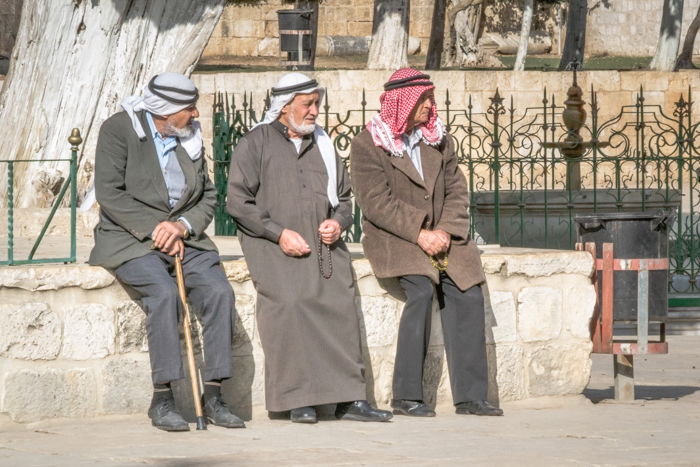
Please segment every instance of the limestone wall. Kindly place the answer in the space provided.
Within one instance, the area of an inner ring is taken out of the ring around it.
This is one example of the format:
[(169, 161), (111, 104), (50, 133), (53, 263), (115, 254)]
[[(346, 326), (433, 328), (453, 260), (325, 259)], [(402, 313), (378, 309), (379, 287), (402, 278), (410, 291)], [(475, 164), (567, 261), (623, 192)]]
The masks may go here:
[[(653, 56), (655, 52), (660, 30), (664, 0), (616, 0), (589, 2), (589, 11), (587, 20), (586, 43), (586, 54), (595, 55)], [(685, 39), (686, 32), (700, 6), (700, 0), (685, 0), (683, 8), (683, 20), (681, 28), (681, 42)], [(700, 41), (696, 41), (694, 47), (694, 54), (700, 54)]]
[[(0, 267), (0, 411), (19, 423), (58, 417), (84, 417), (106, 414), (145, 413), (151, 393), (150, 375), (143, 312), (111, 274), (102, 269), (83, 265), (47, 265), (36, 267)], [(541, 396), (581, 393), (589, 380), (591, 344), (587, 330), (596, 297), (590, 281), (593, 263), (587, 252), (486, 248), (482, 258), (487, 277), (487, 341), (492, 400), (509, 401)], [(379, 285), (366, 259), (354, 260), (360, 295), (363, 346), (368, 367), (368, 397), (385, 407), (390, 399), (397, 326), (403, 304), (395, 295), (396, 285), (390, 281)], [(237, 412), (250, 418), (253, 408), (263, 406), (264, 361), (254, 318), (255, 293), (244, 260), (225, 261), (225, 270), (236, 295), (237, 316), (232, 347), (235, 377), (224, 386), (224, 396)], [(426, 372), (429, 401), (448, 404), (451, 400), (438, 316), (436, 312)], [(187, 383), (176, 387), (177, 398), (186, 408), (189, 403)]]
[[(587, 22), (586, 55), (653, 56), (658, 38), (664, 0), (615, 0), (590, 2)], [(290, 3), (279, 0), (253, 2), (229, 3), (202, 56), (205, 61), (215, 60), (229, 55), (240, 56), (279, 56), (279, 40), (276, 10), (292, 8)], [(373, 9), (371, 0), (325, 0), (319, 7), (319, 35), (371, 35)], [(486, 32), (518, 32), (520, 28), (520, 2), (501, 1), (490, 4), (485, 11), (484, 28)], [(426, 0), (413, 0), (411, 6), (409, 34), (421, 40), (421, 55), (426, 53), (430, 32), (433, 2)], [(551, 36), (554, 46), (551, 53), (558, 54), (558, 41), (563, 42), (566, 27), (560, 27), (558, 9), (539, 5), (534, 28), (545, 31)], [(700, 5), (700, 0), (685, 0), (682, 28), (682, 40)], [(700, 55), (700, 41), (696, 41), (694, 52)]]
[[(280, 0), (267, 0), (262, 2), (253, 2), (230, 3), (226, 8), (203, 53), (202, 60), (209, 61), (223, 58), (228, 55), (239, 56), (280, 56), (277, 10), (293, 8), (293, 4)], [(370, 36), (372, 28), (373, 0), (325, 0), (320, 4), (318, 30), (319, 36), (330, 35)], [(413, 0), (411, 4), (411, 12), (410, 35), (420, 38), (423, 55), (427, 50), (427, 43), (430, 32), (430, 19), (432, 15), (433, 2), (426, 0)]]

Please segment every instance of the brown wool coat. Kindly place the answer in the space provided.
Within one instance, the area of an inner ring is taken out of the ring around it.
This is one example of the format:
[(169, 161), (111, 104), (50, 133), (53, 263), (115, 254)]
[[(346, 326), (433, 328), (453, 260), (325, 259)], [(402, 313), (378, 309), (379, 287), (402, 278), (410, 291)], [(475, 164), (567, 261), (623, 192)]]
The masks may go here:
[(427, 255), (416, 243), (421, 228), (432, 230), (441, 228), (452, 236), (447, 273), (461, 290), (465, 290), (485, 280), (479, 252), (473, 240), (469, 239), (468, 190), (465, 178), (458, 166), (453, 143), (449, 136), (437, 149), (420, 142), (420, 148), (424, 180), (420, 176), (408, 156), (394, 157), (381, 148), (374, 145), (370, 133), (365, 129), (353, 139), (350, 156), (351, 181), (356, 200), (362, 210), (363, 240), (364, 253), (369, 260), (377, 277), (384, 278), (408, 275), (422, 275), (430, 277), (437, 284), (439, 280), (439, 273), (432, 265)]

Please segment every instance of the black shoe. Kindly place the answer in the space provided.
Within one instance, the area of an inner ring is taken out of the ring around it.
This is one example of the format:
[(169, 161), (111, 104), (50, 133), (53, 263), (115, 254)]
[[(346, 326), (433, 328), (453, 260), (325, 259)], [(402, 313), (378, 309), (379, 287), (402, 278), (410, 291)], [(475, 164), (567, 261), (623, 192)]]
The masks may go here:
[(220, 396), (214, 396), (203, 402), (204, 413), (210, 423), (214, 425), (229, 428), (244, 428), (245, 424), (244, 421), (234, 414), (231, 411)]
[(295, 423), (306, 423), (313, 424), (318, 422), (316, 411), (313, 407), (301, 407), (290, 410), (290, 420)]
[(499, 408), (495, 407), (486, 400), (478, 400), (474, 401), (469, 401), (456, 404), (456, 414), (470, 414), (484, 416), (502, 416), (504, 411)]
[(400, 399), (398, 400), (394, 399), (390, 402), (393, 409), (393, 413), (397, 415), (403, 415), (419, 417), (435, 417), (436, 413), (428, 405), (421, 401), (407, 400)]
[(337, 404), (335, 415), (337, 419), (370, 422), (385, 422), (390, 420), (393, 416), (390, 412), (372, 407), (366, 400), (358, 400), (358, 401), (342, 403)]
[(190, 429), (188, 424), (181, 415), (177, 411), (174, 400), (170, 394), (170, 397), (166, 397), (156, 401), (152, 402), (151, 406), (148, 411), (149, 418), (151, 418), (153, 426), (164, 431), (189, 431)]

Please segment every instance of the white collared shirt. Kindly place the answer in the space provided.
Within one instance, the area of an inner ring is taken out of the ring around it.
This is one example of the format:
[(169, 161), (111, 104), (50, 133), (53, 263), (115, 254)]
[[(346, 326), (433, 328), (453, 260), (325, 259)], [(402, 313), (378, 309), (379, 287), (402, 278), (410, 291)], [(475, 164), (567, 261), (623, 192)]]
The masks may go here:
[(404, 133), (402, 136), (404, 145), (404, 149), (422, 179), (424, 179), (422, 165), (420, 147), (420, 142), (422, 138), (422, 131), (418, 128), (416, 128), (409, 134)]

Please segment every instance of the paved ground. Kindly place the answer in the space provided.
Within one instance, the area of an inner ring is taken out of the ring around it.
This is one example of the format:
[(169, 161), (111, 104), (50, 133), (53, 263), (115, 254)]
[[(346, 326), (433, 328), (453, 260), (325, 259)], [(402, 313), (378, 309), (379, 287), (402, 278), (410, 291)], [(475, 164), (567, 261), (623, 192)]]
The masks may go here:
[(227, 430), (212, 426), (209, 431), (169, 434), (152, 428), (144, 415), (76, 420), (48, 421), (19, 426), (0, 418), (0, 466), (116, 466), (149, 465), (168, 467), (201, 466), (264, 466), (268, 465), (325, 466), (392, 465), (402, 466), (455, 465), (700, 465), (700, 336), (671, 336), (670, 343), (671, 354), (638, 359), (636, 363), (638, 402), (624, 404), (612, 401), (612, 357), (595, 355), (593, 374), (586, 395), (503, 404), (507, 416), (498, 419), (454, 415), (449, 405), (440, 405), (435, 419), (417, 419), (398, 417), (386, 424), (368, 424), (327, 420), (312, 426), (302, 426), (279, 420), (269, 420), (264, 412), (257, 411), (245, 430)]

